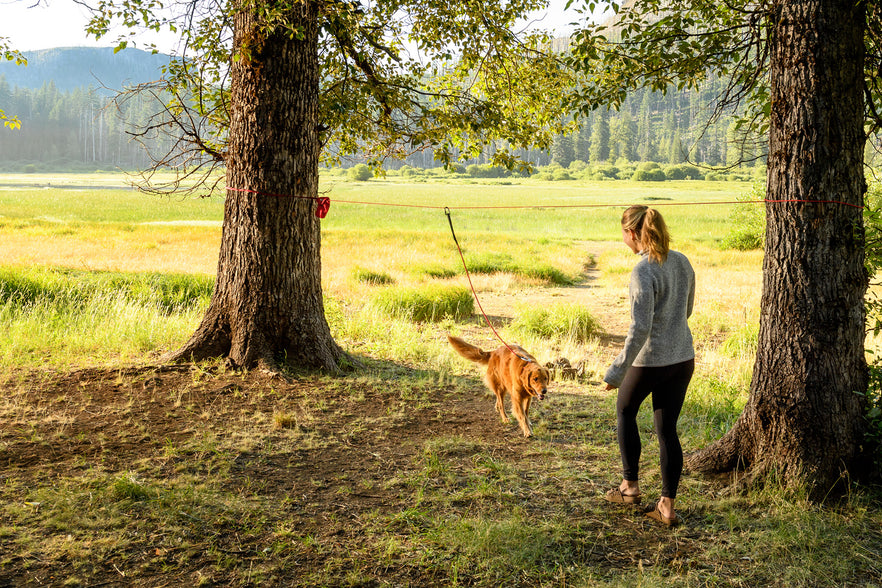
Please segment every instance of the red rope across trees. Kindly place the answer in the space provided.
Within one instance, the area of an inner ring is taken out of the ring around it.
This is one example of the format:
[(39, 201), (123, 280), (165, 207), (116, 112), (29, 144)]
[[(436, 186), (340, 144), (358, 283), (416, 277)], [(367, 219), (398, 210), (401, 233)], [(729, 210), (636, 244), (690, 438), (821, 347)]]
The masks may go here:
[[(335, 199), (337, 203), (364, 205), (442, 210), (487, 210), (516, 209), (564, 209), (626, 207), (627, 205), (610, 203), (590, 204), (561, 204), (549, 205), (545, 204), (529, 205), (487, 205), (449, 206), (363, 201)], [(716, 201), (666, 202), (653, 202), (652, 206), (696, 206), (730, 204), (801, 203), (822, 204), (836, 204), (861, 209), (865, 206), (836, 200), (804, 199), (764, 199), (760, 200)], [(274, 193), (242, 188), (226, 187), (227, 191), (282, 198), (295, 198), (312, 200), (316, 202), (316, 208), (315, 215), (319, 218), (325, 218), (329, 210), (331, 198), (322, 196), (316, 197)]]
[[(465, 210), (536, 209), (559, 209), (624, 207), (628, 205), (606, 203), (596, 204), (524, 205), (500, 205), (446, 206), (377, 202), (334, 199), (338, 203), (381, 206), (443, 210), (447, 217), (453, 239), (459, 253), (472, 294), (486, 323), (498, 340), (516, 356), (525, 361), (532, 361), (523, 357), (513, 349), (497, 332), (483, 308), (474, 286), (461, 248), (454, 231), (450, 209)], [(654, 202), (652, 206), (698, 206), (724, 204), (796, 203), (819, 204), (834, 204), (863, 209), (864, 206), (836, 200), (770, 199), (757, 200), (723, 201), (672, 202)], [(228, 191), (282, 198), (293, 198), (313, 200), (316, 204), (315, 216), (321, 219), (326, 217), (330, 207), (331, 198), (327, 197), (318, 197), (291, 195), (264, 192), (250, 189), (226, 187)]]

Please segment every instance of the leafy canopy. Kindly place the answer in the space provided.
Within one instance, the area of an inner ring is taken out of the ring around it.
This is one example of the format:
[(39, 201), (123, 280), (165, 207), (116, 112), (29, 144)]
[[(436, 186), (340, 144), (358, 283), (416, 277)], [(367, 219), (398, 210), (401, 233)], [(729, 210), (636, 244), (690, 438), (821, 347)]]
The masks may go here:
[[(576, 111), (586, 112), (602, 105), (620, 106), (630, 90), (645, 87), (664, 92), (673, 87), (698, 89), (710, 75), (728, 81), (725, 90), (716, 98), (712, 119), (739, 109), (738, 127), (761, 136), (767, 131), (770, 109), (769, 77), (770, 39), (778, 3), (770, 0), (738, 0), (723, 2), (712, 0), (629, 0), (623, 3), (614, 2), (609, 5), (616, 17), (605, 23), (586, 26), (573, 36), (568, 64), (574, 72), (582, 74), (579, 85), (566, 106)], [(882, 5), (867, 1), (865, 45), (866, 119), (868, 132), (875, 133), (882, 129)], [(567, 4), (595, 8), (595, 0), (569, 0)]]
[[(400, 157), (431, 146), (445, 165), (456, 159), (478, 155), (487, 144), (496, 144), (491, 163), (512, 167), (519, 164), (514, 151), (528, 147), (549, 148), (554, 135), (563, 130), (564, 97), (573, 81), (564, 63), (550, 51), (550, 38), (544, 33), (518, 30), (518, 23), (531, 11), (545, 8), (548, 0), (512, 0), (502, 3), (491, 0), (410, 0), (336, 1), (326, 0), (319, 3), (320, 102), (323, 160), (330, 163), (355, 152), (368, 155), (376, 165), (387, 157)], [(89, 32), (100, 38), (120, 23), (132, 29), (117, 39), (118, 48), (130, 44), (139, 29), (168, 30), (181, 34), (183, 52), (166, 68), (164, 93), (172, 96), (165, 114), (200, 138), (190, 148), (223, 160), (229, 117), (229, 67), (232, 56), (232, 17), (235, 10), (250, 10), (260, 16), (264, 34), (299, 34), (287, 17), (293, 5), (304, 0), (195, 0), (176, 4), (174, 13), (155, 0), (96, 0)]]
[[(568, 65), (583, 75), (581, 84), (570, 96), (569, 107), (584, 112), (603, 105), (620, 106), (631, 91), (644, 87), (663, 92), (673, 89), (698, 89), (711, 76), (728, 80), (725, 91), (715, 99), (713, 119), (742, 105), (746, 113), (739, 124), (751, 123), (755, 132), (761, 133), (766, 130), (768, 109), (768, 47), (767, 4), (752, 2), (715, 2), (707, 0), (641, 0), (637, 2), (610, 3), (615, 16), (604, 23), (584, 27), (573, 36)], [(570, 0), (569, 5), (580, 1)]]

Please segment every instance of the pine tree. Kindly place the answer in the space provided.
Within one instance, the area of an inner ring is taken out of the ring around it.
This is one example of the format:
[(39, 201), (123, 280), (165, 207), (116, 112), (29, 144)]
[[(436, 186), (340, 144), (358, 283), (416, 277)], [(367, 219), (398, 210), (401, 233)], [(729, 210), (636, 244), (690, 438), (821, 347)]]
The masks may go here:
[(594, 163), (603, 162), (609, 160), (609, 143), (610, 139), (609, 112), (606, 108), (595, 112), (595, 118), (594, 125), (591, 132), (590, 149), (590, 161)]

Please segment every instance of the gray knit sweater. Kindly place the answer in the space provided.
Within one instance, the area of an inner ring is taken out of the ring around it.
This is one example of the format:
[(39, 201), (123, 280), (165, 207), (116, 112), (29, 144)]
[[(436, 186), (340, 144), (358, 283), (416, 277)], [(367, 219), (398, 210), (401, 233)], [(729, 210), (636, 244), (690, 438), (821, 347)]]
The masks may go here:
[(669, 251), (666, 261), (662, 264), (651, 261), (645, 253), (631, 272), (629, 294), (631, 309), (631, 322), (624, 348), (607, 371), (603, 381), (615, 387), (620, 386), (627, 371), (631, 365), (647, 367), (672, 365), (694, 358), (693, 340), (687, 321), (693, 310), (695, 287), (695, 277), (690, 263), (684, 255), (675, 251)]

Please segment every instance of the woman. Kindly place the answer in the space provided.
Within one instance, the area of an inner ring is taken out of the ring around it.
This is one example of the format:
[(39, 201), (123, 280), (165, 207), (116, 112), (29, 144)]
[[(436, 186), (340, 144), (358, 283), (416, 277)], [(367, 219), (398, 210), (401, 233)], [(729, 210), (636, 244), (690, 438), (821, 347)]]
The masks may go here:
[(662, 481), (661, 497), (653, 510), (647, 511), (646, 515), (670, 527), (679, 523), (674, 504), (683, 466), (683, 453), (676, 430), (677, 422), (694, 369), (694, 353), (691, 334), (686, 320), (692, 313), (695, 287), (694, 272), (687, 258), (681, 253), (669, 250), (670, 237), (661, 213), (645, 206), (632, 206), (625, 211), (621, 220), (623, 241), (636, 254), (642, 256), (631, 272), (629, 291), (631, 310), (631, 322), (624, 348), (605, 374), (606, 391), (618, 388), (617, 411), (618, 439), (623, 465), (623, 480), (619, 487), (606, 492), (606, 501), (637, 504), (641, 499), (638, 477), (641, 443), (636, 420), (639, 407), (651, 392), (652, 396), (655, 429), (659, 438)]

